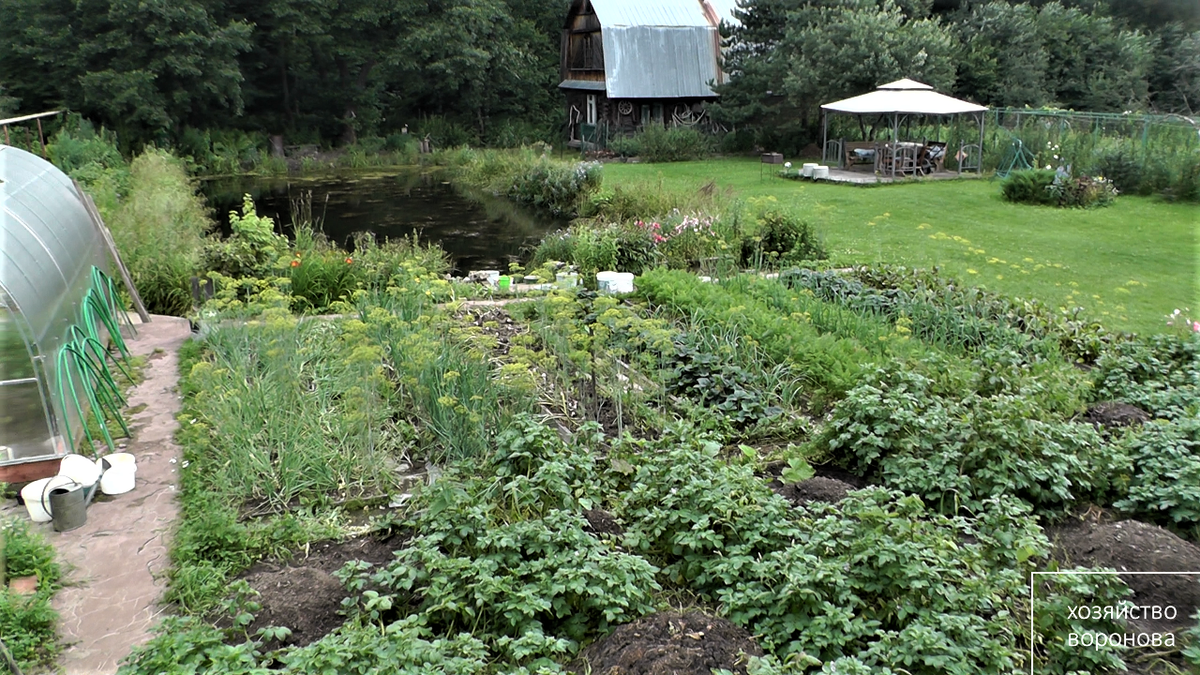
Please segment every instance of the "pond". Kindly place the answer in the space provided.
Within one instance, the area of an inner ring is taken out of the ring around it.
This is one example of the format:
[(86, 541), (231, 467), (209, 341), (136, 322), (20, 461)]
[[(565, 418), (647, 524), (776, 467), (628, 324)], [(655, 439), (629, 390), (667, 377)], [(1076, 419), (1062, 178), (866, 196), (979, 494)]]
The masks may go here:
[(350, 250), (355, 232), (371, 232), (380, 240), (418, 235), (423, 242), (438, 243), (450, 256), (455, 272), (461, 275), (471, 270), (488, 269), (508, 270), (509, 261), (523, 262), (542, 237), (568, 223), (537, 215), (506, 200), (460, 190), (440, 174), (411, 170), (400, 173), (381, 174), (344, 174), (316, 177), (241, 177), (206, 180), (202, 187), (222, 234), (229, 234), (229, 212), (236, 208), (240, 213), (243, 193), (253, 196), (259, 215), (272, 217), (285, 234), (291, 234), (292, 214), (297, 201), (311, 194), (312, 216), (328, 239)]

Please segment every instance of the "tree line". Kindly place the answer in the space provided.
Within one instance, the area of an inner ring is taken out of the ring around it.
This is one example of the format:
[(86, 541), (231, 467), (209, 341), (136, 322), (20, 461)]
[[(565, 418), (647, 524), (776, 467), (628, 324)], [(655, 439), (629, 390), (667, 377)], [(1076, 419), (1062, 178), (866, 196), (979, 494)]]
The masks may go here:
[(1145, 112), (1191, 114), (1200, 109), (1200, 4), (1190, 0), (1074, 0), (1043, 2), (898, 0), (745, 0), (738, 15), (742, 23), (728, 31), (725, 66), (732, 78), (719, 89), (718, 117), (731, 126), (757, 130), (759, 141), (778, 146), (789, 138), (814, 139), (821, 104), (870, 91), (880, 84), (906, 77), (927, 83), (944, 92), (989, 106), (1046, 107), (1105, 112)]
[[(570, 0), (0, 0), (0, 114), (69, 108), (116, 130), (126, 147), (177, 142), (189, 129), (237, 129), (284, 135), (293, 143), (352, 142), (361, 135), (384, 135), (411, 126), (442, 124), (444, 139), (501, 144), (504, 138), (557, 138), (563, 123), (558, 85), (559, 36)], [(1087, 110), (1192, 113), (1200, 108), (1200, 4), (1192, 0), (1070, 0), (1021, 2), (961, 0), (741, 0), (740, 25), (726, 28), (726, 70), (732, 75), (713, 113), (728, 126), (777, 135), (811, 135), (820, 103), (868, 91), (883, 82), (908, 77), (989, 106), (1050, 106)]]
[(124, 144), (170, 143), (186, 129), (242, 129), (284, 134), (296, 142), (353, 141), (359, 134), (395, 131), (431, 116), (452, 120), (469, 133), (485, 137), (505, 121), (544, 127), (557, 109), (559, 34), (569, 0), (0, 0), (0, 109), (32, 111), (66, 107), (117, 130)]

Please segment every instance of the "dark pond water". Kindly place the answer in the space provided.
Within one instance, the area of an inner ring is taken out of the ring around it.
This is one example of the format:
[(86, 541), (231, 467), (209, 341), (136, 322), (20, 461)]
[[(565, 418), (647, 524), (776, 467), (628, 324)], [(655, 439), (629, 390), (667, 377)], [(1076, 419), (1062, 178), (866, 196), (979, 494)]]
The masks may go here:
[(207, 180), (202, 187), (222, 231), (229, 234), (228, 216), (231, 209), (241, 210), (243, 193), (253, 195), (259, 215), (272, 217), (286, 234), (291, 234), (293, 203), (311, 192), (312, 213), (326, 237), (346, 248), (352, 248), (352, 238), (355, 232), (371, 232), (380, 239), (405, 237), (417, 233), (423, 241), (439, 243), (449, 254), (458, 273), (481, 269), (506, 270), (510, 261), (524, 261), (543, 235), (566, 226), (565, 222), (538, 216), (503, 199), (462, 192), (439, 175), (414, 171), (388, 175), (343, 175), (314, 178), (274, 178), (244, 177)]

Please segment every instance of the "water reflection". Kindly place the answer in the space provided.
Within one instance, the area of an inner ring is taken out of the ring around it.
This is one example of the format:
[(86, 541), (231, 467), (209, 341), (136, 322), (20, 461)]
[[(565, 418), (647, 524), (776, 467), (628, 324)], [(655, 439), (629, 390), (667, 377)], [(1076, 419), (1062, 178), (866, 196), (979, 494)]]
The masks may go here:
[(522, 261), (543, 236), (567, 223), (537, 216), (505, 200), (484, 195), (463, 193), (440, 175), (413, 170), (398, 174), (335, 176), (315, 178), (276, 178), (246, 177), (208, 181), (202, 186), (220, 228), (228, 235), (228, 211), (240, 207), (243, 193), (252, 194), (259, 214), (272, 217), (289, 234), (291, 230), (291, 200), (311, 190), (313, 214), (329, 239), (349, 249), (354, 232), (368, 231), (380, 238), (405, 237), (417, 232), (423, 241), (437, 242), (448, 252), (459, 274), (474, 269), (506, 269), (510, 261)]

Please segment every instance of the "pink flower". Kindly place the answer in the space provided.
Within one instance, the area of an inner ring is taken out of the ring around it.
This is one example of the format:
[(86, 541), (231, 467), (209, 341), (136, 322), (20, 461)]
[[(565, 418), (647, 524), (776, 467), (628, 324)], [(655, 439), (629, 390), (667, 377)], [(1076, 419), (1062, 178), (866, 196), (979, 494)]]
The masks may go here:
[(1192, 328), (1194, 332), (1200, 332), (1200, 321), (1196, 321), (1192, 323)]

